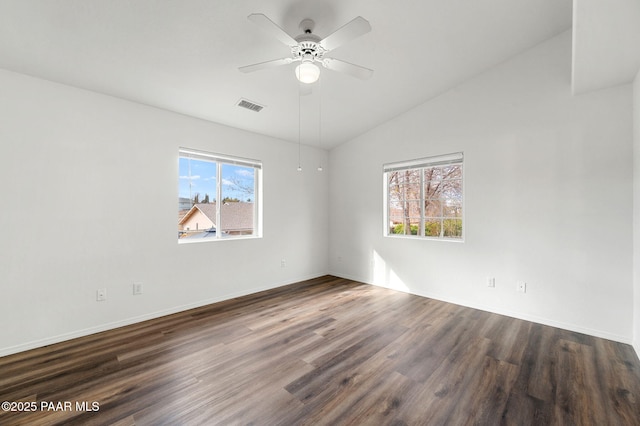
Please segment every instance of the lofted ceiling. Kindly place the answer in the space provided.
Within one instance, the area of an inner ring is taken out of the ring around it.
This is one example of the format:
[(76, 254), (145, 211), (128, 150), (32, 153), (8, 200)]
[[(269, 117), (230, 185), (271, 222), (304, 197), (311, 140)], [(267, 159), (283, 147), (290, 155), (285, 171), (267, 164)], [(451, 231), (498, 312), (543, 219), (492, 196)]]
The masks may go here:
[[(539, 43), (572, 28), (572, 0), (398, 0), (394, 1), (346, 0), (112, 0), (99, 2), (82, 0), (1, 0), (0, 5), (0, 68), (106, 94), (294, 142), (298, 142), (298, 124), (300, 120), (302, 143), (330, 148), (346, 141)], [(324, 69), (319, 83), (312, 84), (311, 93), (299, 97), (299, 85), (294, 75), (294, 64), (247, 74), (238, 71), (237, 67), (287, 56), (290, 49), (246, 19), (250, 13), (263, 13), (293, 36), (299, 35), (299, 21), (309, 17), (316, 22), (315, 34), (324, 37), (359, 15), (370, 21), (372, 31), (331, 52), (330, 56), (374, 69), (374, 77), (365, 81)], [(265, 106), (259, 114), (236, 106), (241, 97)]]

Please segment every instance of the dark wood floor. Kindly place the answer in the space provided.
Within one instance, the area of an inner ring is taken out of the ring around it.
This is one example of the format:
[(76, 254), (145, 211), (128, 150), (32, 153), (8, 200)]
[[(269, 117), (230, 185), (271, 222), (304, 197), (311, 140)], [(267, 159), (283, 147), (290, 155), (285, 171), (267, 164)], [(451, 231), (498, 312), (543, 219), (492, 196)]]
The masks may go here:
[(240, 424), (273, 425), (325, 424), (382, 425), (499, 425), (640, 425), (640, 363), (631, 346), (333, 277), (321, 278), (26, 352), (0, 359), (0, 401), (13, 401), (15, 409), (35, 408), (36, 412), (0, 412), (0, 424), (112, 424), (125, 425)]

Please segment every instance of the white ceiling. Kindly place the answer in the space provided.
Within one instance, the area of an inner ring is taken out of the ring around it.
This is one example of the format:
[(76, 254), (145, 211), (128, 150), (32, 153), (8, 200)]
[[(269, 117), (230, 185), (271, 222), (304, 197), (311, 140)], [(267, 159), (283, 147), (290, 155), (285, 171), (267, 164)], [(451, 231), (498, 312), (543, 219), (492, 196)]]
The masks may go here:
[[(289, 49), (246, 19), (250, 13), (264, 13), (293, 36), (299, 34), (298, 23), (306, 17), (316, 21), (315, 33), (322, 38), (360, 14), (372, 24), (371, 32), (331, 52), (330, 56), (374, 69), (374, 76), (365, 82), (323, 68), (320, 89), (316, 84), (311, 95), (301, 97), (302, 143), (328, 148), (346, 141), (539, 43), (571, 28), (572, 0), (397, 0), (392, 2), (364, 0), (270, 0), (115, 0), (103, 1), (71, 0), (0, 0), (0, 67), (10, 70), (119, 97), (200, 118), (295, 142), (298, 138), (298, 84), (291, 65), (245, 74), (236, 70), (240, 66), (287, 56)], [(241, 97), (267, 106), (261, 113), (244, 110), (235, 105)], [(322, 122), (321, 141), (318, 141), (318, 119)]]

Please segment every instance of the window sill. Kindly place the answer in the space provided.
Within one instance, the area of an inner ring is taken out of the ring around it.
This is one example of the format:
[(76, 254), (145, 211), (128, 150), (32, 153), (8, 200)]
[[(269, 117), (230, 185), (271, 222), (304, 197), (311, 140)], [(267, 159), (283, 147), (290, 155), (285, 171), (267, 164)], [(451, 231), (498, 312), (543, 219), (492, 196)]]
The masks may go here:
[(178, 239), (178, 245), (186, 245), (193, 244), (214, 242), (231, 241), (242, 240), (261, 239), (263, 236), (253, 235), (248, 235), (246, 236), (238, 236), (218, 238), (195, 238), (191, 239), (187, 238), (182, 239)]
[(463, 243), (465, 242), (464, 237), (457, 239), (449, 238), (427, 237), (422, 237), (411, 235), (405, 235), (397, 234), (393, 235), (391, 234), (387, 234), (383, 237), (390, 238), (403, 239), (421, 241), (440, 241), (444, 242)]

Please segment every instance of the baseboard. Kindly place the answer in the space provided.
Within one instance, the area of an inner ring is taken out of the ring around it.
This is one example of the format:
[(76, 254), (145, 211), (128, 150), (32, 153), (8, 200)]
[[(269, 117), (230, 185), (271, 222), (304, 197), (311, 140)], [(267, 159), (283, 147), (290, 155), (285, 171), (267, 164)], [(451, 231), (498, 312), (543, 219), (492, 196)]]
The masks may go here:
[[(632, 341), (629, 337), (603, 331), (580, 326), (575, 324), (563, 322), (509, 310), (499, 309), (465, 300), (450, 297), (434, 293), (409, 291), (408, 293), (441, 301), (471, 308), (541, 324), (593, 336), (631, 345), (633, 346), (637, 354), (639, 354), (638, 343), (632, 345)], [(382, 287), (385, 287), (358, 277), (350, 276), (347, 274), (332, 272), (329, 274), (339, 277)]]
[(324, 273), (317, 275), (302, 277), (293, 281), (280, 282), (253, 288), (244, 291), (232, 293), (217, 297), (177, 306), (150, 313), (145, 314), (97, 326), (70, 332), (5, 348), (0, 348), (0, 357), (9, 355), (58, 343), (93, 334), (114, 329), (165, 316), (216, 303), (227, 300), (252, 294), (315, 278), (325, 275)]

